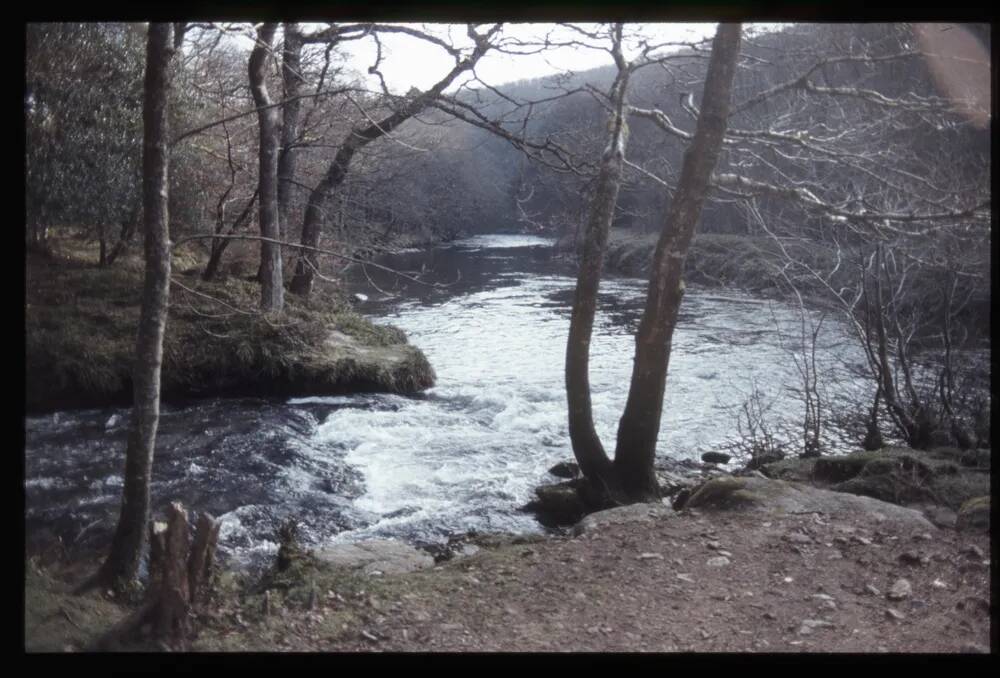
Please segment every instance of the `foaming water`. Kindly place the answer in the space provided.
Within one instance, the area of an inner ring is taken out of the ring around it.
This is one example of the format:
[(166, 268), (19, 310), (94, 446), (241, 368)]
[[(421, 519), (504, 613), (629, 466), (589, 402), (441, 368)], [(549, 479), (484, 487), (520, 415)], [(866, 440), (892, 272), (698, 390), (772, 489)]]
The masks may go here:
[[(369, 267), (368, 273), (391, 298), (374, 291), (359, 270), (348, 284), (371, 299), (359, 307), (374, 318), (400, 326), (427, 355), (439, 378), (436, 387), (416, 397), (381, 394), (301, 398), (280, 402), (252, 399), (222, 399), (165, 410), (158, 440), (153, 492), (158, 509), (174, 498), (223, 518), (219, 550), (237, 562), (252, 562), (275, 551), (275, 528), (290, 517), (299, 521), (304, 541), (312, 545), (380, 536), (431, 544), (468, 530), (533, 532), (543, 530), (531, 516), (518, 511), (555, 462), (573, 458), (567, 435), (563, 367), (574, 279), (551, 254), (551, 239), (490, 234), (419, 252), (403, 252), (383, 262), (448, 286), (405, 285)], [(799, 310), (742, 295), (689, 288), (674, 339), (658, 455), (693, 459), (733, 437), (735, 413), (755, 380), (771, 404), (776, 424), (799, 421), (803, 407), (785, 386), (801, 382), (793, 362), (774, 329), (777, 324), (791, 337), (798, 330)], [(50, 532), (70, 545), (106, 540), (117, 516), (128, 411), (107, 409), (60, 413), (27, 419), (26, 483), (28, 535)], [(636, 327), (641, 314), (645, 282), (615, 277), (602, 283), (591, 354), (591, 380), (596, 427), (610, 452), (628, 391)], [(827, 319), (821, 339), (820, 367), (841, 374), (860, 359), (840, 326)]]

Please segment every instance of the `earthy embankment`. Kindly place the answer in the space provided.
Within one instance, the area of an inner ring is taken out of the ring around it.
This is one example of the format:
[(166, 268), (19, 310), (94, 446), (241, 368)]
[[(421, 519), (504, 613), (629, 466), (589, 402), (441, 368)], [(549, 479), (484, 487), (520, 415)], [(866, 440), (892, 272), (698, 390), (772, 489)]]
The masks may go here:
[[(617, 508), (591, 514), (558, 537), (474, 536), (455, 546), (453, 558), (437, 564), (425, 553), (395, 542), (370, 542), (359, 546), (341, 545), (306, 555), (291, 548), (290, 566), (252, 582), (223, 572), (213, 598), (199, 614), (189, 649), (204, 651), (491, 651), (988, 652), (991, 636), (989, 498), (967, 502), (952, 520), (929, 521), (925, 513), (870, 497), (825, 488), (861, 474), (873, 460), (835, 459), (819, 477), (799, 464), (795, 472), (811, 482), (778, 480), (761, 475), (716, 477), (696, 487), (679, 512), (668, 501)], [(129, 610), (96, 592), (74, 597), (68, 589), (91, 564), (77, 562), (43, 568), (29, 560), (26, 591), (26, 646), (29, 651), (69, 651), (86, 649)], [(954, 457), (955, 474), (945, 469), (945, 462), (931, 464), (943, 476), (977, 472), (969, 493), (988, 487), (988, 456)], [(884, 459), (921, 458), (920, 452), (887, 449)]]
[[(201, 282), (201, 259), (189, 253), (175, 258), (170, 313), (165, 340), (162, 391), (166, 399), (228, 395), (320, 395), (359, 391), (415, 392), (433, 385), (434, 372), (420, 350), (408, 344), (404, 333), (395, 327), (375, 325), (356, 313), (341, 295), (323, 290), (307, 301), (287, 294), (287, 311), (277, 318), (253, 312), (259, 304), (257, 284), (232, 275), (219, 282)], [(135, 254), (104, 270), (95, 267), (93, 254), (69, 238), (55, 242), (52, 257), (28, 255), (26, 274), (26, 404), (28, 411), (124, 404), (131, 402), (130, 370), (142, 283), (142, 264)]]

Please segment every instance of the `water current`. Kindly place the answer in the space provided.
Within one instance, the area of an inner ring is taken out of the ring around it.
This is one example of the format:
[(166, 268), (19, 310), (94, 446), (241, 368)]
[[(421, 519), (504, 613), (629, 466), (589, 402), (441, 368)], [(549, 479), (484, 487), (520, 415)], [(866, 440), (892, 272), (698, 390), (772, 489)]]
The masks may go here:
[[(532, 515), (518, 511), (555, 462), (573, 459), (567, 435), (563, 364), (574, 281), (570, 268), (553, 253), (551, 240), (525, 235), (483, 235), (428, 249), (398, 253), (379, 261), (446, 286), (430, 287), (404, 281), (372, 267), (353, 271), (344, 285), (358, 296), (358, 309), (378, 321), (397, 325), (426, 353), (437, 374), (437, 386), (417, 396), (374, 394), (280, 400), (220, 399), (164, 407), (154, 467), (154, 511), (172, 499), (223, 518), (219, 552), (234, 563), (258, 563), (276, 550), (274, 529), (287, 518), (298, 520), (302, 537), (310, 545), (379, 537), (397, 538), (420, 544), (440, 543), (458, 532), (543, 531)], [(689, 287), (674, 338), (658, 455), (694, 459), (732, 439), (739, 408), (755, 383), (763, 395), (775, 424), (801, 422), (803, 405), (789, 386), (802, 383), (791, 354), (801, 328), (799, 308), (734, 292)], [(25, 463), (26, 527), (29, 540), (56, 537), (73, 547), (108, 539), (119, 509), (128, 409), (104, 409), (60, 412), (27, 418)], [(610, 450), (627, 394), (636, 330), (645, 294), (646, 281), (610, 276), (602, 283), (591, 356), (591, 379), (596, 428)], [(817, 353), (821, 368), (843, 376), (862, 359), (842, 326), (829, 319), (823, 325)]]

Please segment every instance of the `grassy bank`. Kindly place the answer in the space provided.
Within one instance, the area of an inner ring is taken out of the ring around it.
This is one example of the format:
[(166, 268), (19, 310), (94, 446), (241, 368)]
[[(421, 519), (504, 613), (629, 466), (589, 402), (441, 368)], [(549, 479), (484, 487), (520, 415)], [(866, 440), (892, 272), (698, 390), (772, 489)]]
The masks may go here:
[[(219, 282), (200, 281), (200, 257), (189, 253), (175, 256), (170, 311), (164, 347), (162, 390), (165, 399), (227, 395), (314, 395), (364, 391), (414, 392), (433, 386), (434, 372), (425, 357), (398, 328), (373, 324), (352, 310), (341, 294), (321, 289), (308, 300), (286, 295), (286, 311), (278, 317), (258, 313), (259, 291), (257, 284), (234, 276)], [(131, 399), (131, 366), (142, 284), (142, 263), (135, 254), (104, 270), (94, 266), (94, 253), (69, 237), (55, 244), (52, 257), (29, 255), (26, 262), (26, 404), (29, 411), (129, 403)]]

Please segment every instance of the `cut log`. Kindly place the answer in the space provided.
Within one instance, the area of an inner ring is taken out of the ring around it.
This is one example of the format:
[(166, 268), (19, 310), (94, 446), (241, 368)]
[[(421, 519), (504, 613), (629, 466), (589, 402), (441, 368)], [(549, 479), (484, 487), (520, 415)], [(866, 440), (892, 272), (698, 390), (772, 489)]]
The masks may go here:
[(149, 582), (145, 600), (140, 609), (107, 631), (95, 644), (95, 650), (114, 650), (143, 638), (147, 629), (151, 630), (151, 640), (169, 648), (185, 649), (190, 631), (191, 614), (197, 604), (204, 602), (212, 582), (214, 560), (221, 522), (206, 513), (200, 514), (193, 542), (189, 537), (188, 513), (178, 501), (169, 504), (167, 522), (153, 521), (149, 527)]
[(158, 606), (154, 632), (157, 639), (167, 641), (182, 647), (188, 631), (188, 617), (190, 594), (188, 575), (188, 565), (190, 545), (188, 530), (188, 513), (179, 502), (172, 502), (168, 508), (168, 528), (166, 534), (166, 548), (161, 566), (161, 576), (158, 594)]
[(212, 568), (221, 522), (206, 513), (201, 513), (188, 563), (188, 581), (191, 605), (195, 605), (202, 600), (206, 589), (211, 585)]

